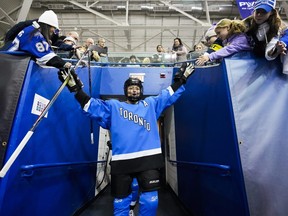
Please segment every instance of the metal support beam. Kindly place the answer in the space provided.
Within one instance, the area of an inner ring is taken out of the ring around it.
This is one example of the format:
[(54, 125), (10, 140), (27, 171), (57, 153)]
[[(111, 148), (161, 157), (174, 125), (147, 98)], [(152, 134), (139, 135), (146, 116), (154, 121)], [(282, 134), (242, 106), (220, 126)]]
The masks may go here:
[(207, 0), (205, 0), (205, 4), (204, 2), (206, 14), (206, 19), (209, 24), (211, 24), (211, 22), (209, 10), (208, 4)]
[(127, 0), (126, 3), (126, 24), (128, 27), (129, 23), (129, 0)]
[(5, 17), (6, 17), (8, 21), (11, 26), (15, 25), (15, 21), (1, 8), (0, 7), (0, 11), (4, 16)]
[(98, 12), (94, 10), (79, 3), (75, 1), (69, 1), (70, 3), (75, 5), (89, 12), (94, 14), (95, 15), (107, 20), (119, 26), (122, 26), (122, 24), (110, 18), (105, 15)]
[(0, 20), (0, 23), (10, 26), (11, 26), (10, 23), (6, 22)]
[[(109, 30), (113, 29), (114, 30), (128, 30), (143, 29), (141, 30), (147, 29), (151, 30), (152, 29), (165, 30), (169, 29), (178, 30), (187, 30), (187, 29), (191, 30), (198, 29), (202, 29), (207, 30), (207, 27), (205, 27), (198, 25), (191, 24), (191, 25), (180, 26), (178, 25), (169, 26), (153, 25), (149, 25), (144, 26), (144, 25), (123, 26), (119, 26), (105, 25), (107, 26), (99, 25), (81, 25), (81, 29), (86, 30), (95, 30), (93, 29)], [(75, 27), (75, 25), (71, 25), (65, 24), (67, 25), (61, 25), (61, 29), (74, 29)], [(211, 26), (210, 24), (209, 27)]]
[(184, 15), (198, 23), (202, 25), (203, 26), (211, 26), (211, 24), (209, 23), (202, 22), (202, 21), (192, 16), (176, 7), (169, 3), (165, 1), (160, 0), (160, 2), (167, 6), (168, 6), (172, 9), (173, 9), (178, 12)]
[(89, 8), (93, 6), (99, 2), (100, 1), (96, 1), (89, 5), (89, 4), (88, 0), (86, 3), (86, 7)]
[(163, 29), (162, 31), (151, 37), (147, 39), (143, 42), (137, 45), (136, 47), (132, 48), (132, 50), (133, 50), (139, 47), (144, 44), (153, 39), (159, 35), (163, 33), (161, 32), (165, 31)]
[(95, 32), (91, 30), (88, 31), (91, 32), (93, 34), (98, 36), (99, 37), (103, 38), (113, 44), (123, 49), (127, 50), (127, 48), (120, 45), (111, 40), (110, 40)]
[(33, 0), (24, 0), (22, 4), (22, 6), (18, 16), (17, 23), (23, 21), (25, 21), (27, 18), (28, 13), (31, 7)]

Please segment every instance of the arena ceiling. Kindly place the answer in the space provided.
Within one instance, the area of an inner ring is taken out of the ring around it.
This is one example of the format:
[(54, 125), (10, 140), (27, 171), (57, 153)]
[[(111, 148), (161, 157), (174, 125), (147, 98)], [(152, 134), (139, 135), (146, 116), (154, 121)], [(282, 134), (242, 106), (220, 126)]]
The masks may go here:
[[(119, 52), (154, 52), (157, 44), (161, 44), (165, 47), (171, 47), (173, 42), (173, 38), (180, 37), (187, 47), (191, 50), (193, 45), (201, 41), (204, 33), (212, 24), (223, 18), (239, 19), (240, 17), (235, 0), (190, 0), (174, 1), (160, 0), (156, 1), (140, 0), (35, 0), (2, 0), (0, 3), (0, 36), (3, 36), (8, 29), (16, 23), (28, 19), (34, 19), (39, 17), (43, 11), (50, 9), (54, 11), (58, 16), (60, 26), (62, 34), (66, 34), (70, 31), (77, 31), (80, 35), (81, 44), (89, 37), (96, 39), (103, 36), (106, 40), (110, 51)], [(281, 16), (283, 20), (287, 20), (287, 16), (288, 6), (287, 1), (278, 0), (276, 8), (281, 10)]]

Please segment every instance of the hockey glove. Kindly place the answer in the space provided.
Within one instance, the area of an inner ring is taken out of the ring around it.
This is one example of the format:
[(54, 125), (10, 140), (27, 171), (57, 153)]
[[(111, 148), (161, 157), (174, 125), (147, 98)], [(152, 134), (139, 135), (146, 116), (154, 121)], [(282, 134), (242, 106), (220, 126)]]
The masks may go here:
[(186, 69), (185, 67), (185, 72), (183, 74), (181, 78), (186, 82), (189, 76), (193, 73), (195, 69), (194, 64), (190, 63), (188, 63)]
[(70, 77), (70, 78), (67, 84), (67, 86), (70, 92), (77, 92), (81, 89), (82, 89), (84, 85), (75, 72), (74, 69), (69, 69), (65, 68), (58, 71), (58, 76), (59, 80), (63, 83), (69, 75)]
[(176, 82), (180, 80), (183, 74), (186, 69), (187, 65), (186, 61), (185, 64), (184, 62), (176, 73), (175, 72), (174, 78), (174, 82)]

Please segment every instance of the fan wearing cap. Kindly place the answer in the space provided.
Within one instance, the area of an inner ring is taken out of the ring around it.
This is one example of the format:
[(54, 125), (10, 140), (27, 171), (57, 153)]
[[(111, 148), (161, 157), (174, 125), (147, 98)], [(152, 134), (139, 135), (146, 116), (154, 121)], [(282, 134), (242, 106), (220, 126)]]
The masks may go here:
[(222, 19), (217, 24), (215, 28), (215, 31), (217, 35), (223, 42), (224, 47), (223, 48), (209, 54), (205, 54), (198, 57), (195, 62), (198, 65), (203, 65), (207, 62), (210, 61), (210, 62), (222, 60), (224, 58), (232, 55), (239, 52), (244, 51), (250, 51), (251, 49), (247, 37), (244, 32), (245, 31), (245, 27), (243, 23), (242, 22), (238, 20)]
[(283, 23), (278, 13), (275, 9), (276, 4), (276, 0), (258, 0), (255, 2), (253, 14), (245, 19), (243, 21), (247, 29), (246, 33), (250, 38), (250, 44), (253, 49), (253, 52), (256, 56), (263, 57), (265, 56), (265, 50), (267, 45), (273, 37), (277, 36), (283, 25)]
[(76, 58), (80, 59), (80, 53), (78, 49), (81, 46), (77, 46), (75, 38), (72, 37), (72, 36), (68, 36), (64, 38), (62, 43), (58, 50), (62, 50), (66, 52), (62, 53), (61, 57), (66, 58)]
[(215, 31), (215, 26), (217, 25), (213, 25), (207, 30), (204, 36), (205, 40), (201, 42), (208, 47), (207, 51), (204, 53), (208, 53), (209, 54), (218, 50), (222, 48), (223, 48), (222, 40), (218, 37)]
[(30, 55), (36, 60), (38, 64), (42, 65), (51, 66), (58, 68), (67, 68), (71, 67), (71, 63), (65, 61), (61, 58), (55, 54), (51, 47), (51, 39), (54, 33), (59, 30), (58, 19), (56, 14), (51, 10), (47, 10), (39, 17), (38, 21), (33, 21), (32, 25), (30, 25), (21, 30), (7, 49), (7, 51), (13, 52), (16, 51), (22, 51), (26, 52)]

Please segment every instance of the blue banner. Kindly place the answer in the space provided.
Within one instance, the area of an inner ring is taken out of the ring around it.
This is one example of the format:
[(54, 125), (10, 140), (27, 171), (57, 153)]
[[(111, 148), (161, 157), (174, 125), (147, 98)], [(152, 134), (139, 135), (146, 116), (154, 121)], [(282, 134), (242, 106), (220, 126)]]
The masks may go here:
[(254, 8), (255, 1), (253, 0), (237, 0), (237, 5), (242, 19), (243, 19), (251, 15), (252, 15)]

